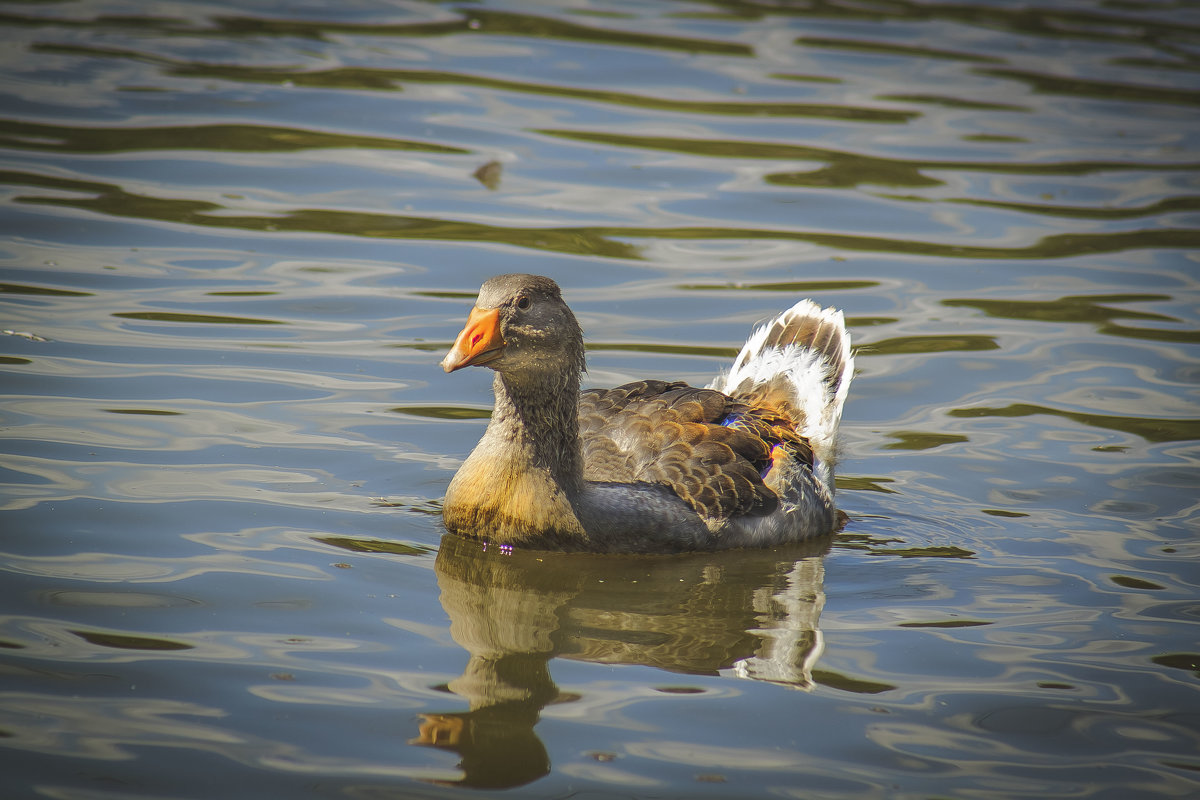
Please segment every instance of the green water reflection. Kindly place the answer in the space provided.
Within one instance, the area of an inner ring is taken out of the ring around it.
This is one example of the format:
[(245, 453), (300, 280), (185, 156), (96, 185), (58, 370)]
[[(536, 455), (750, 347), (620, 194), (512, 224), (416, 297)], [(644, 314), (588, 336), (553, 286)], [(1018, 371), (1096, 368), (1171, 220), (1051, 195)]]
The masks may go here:
[(1066, 78), (1022, 70), (1002, 68), (978, 68), (978, 73), (985, 75), (1018, 80), (1027, 84), (1036, 91), (1040, 93), (1102, 99), (1107, 101), (1122, 100), (1140, 103), (1146, 102), (1176, 104), (1187, 106), (1200, 106), (1200, 91), (1177, 89), (1141, 84), (1137, 85), (1072, 77)]
[(206, 150), (238, 152), (287, 152), (316, 148), (368, 148), (390, 150), (414, 150), (433, 153), (462, 154), (471, 152), (462, 148), (424, 142), (255, 125), (205, 125), (146, 127), (77, 127), (37, 124), (8, 119), (0, 121), (0, 146), (5, 147), (74, 153), (109, 153), (154, 150)]
[(1155, 228), (1145, 230), (1051, 235), (1029, 246), (1001, 247), (977, 246), (809, 231), (709, 227), (657, 228), (614, 226), (523, 228), (436, 218), (321, 209), (299, 209), (268, 216), (231, 214), (225, 207), (210, 201), (159, 197), (130, 192), (112, 184), (46, 176), (28, 172), (0, 171), (0, 183), (43, 187), (95, 195), (90, 198), (27, 195), (16, 198), (21, 203), (76, 208), (116, 216), (266, 232), (320, 232), (379, 238), (498, 243), (541, 250), (627, 259), (642, 259), (640, 248), (619, 240), (624, 238), (686, 240), (768, 239), (802, 241), (835, 249), (872, 251), (961, 258), (1056, 258), (1148, 248), (1184, 248), (1200, 246), (1200, 230)]
[(1096, 326), (1099, 333), (1123, 337), (1182, 343), (1200, 343), (1200, 330), (1180, 330), (1176, 328), (1157, 328), (1133, 327), (1114, 324), (1113, 320), (1128, 319), (1180, 324), (1182, 320), (1163, 314), (1115, 308), (1107, 304), (1164, 301), (1173, 299), (1170, 295), (1154, 294), (1116, 294), (1112, 295), (1069, 296), (1043, 301), (948, 299), (940, 301), (947, 306), (976, 308), (989, 316), (1012, 319), (1075, 323), (1089, 323)]
[[(886, 158), (816, 147), (780, 143), (690, 139), (553, 129), (539, 129), (538, 133), (567, 139), (596, 142), (615, 146), (667, 151), (712, 157), (722, 157), (807, 160), (825, 162), (827, 166), (812, 171), (769, 174), (765, 179), (770, 185), (847, 188), (867, 184), (896, 187), (928, 187), (944, 185), (945, 181), (926, 175), (924, 171), (975, 172), (1034, 175), (1086, 175), (1100, 172), (1123, 171), (1179, 171), (1200, 169), (1200, 162), (1150, 163), (1131, 161), (1030, 162), (1026, 163), (943, 161)], [(1191, 210), (1192, 199), (1177, 199), (1163, 211)]]
[(119, 633), (74, 630), (70, 632), (92, 645), (123, 650), (160, 651), (172, 651), (193, 649), (194, 645), (162, 638), (141, 636)]
[(607, 90), (510, 80), (475, 74), (443, 71), (385, 69), (362, 67), (347, 67), (319, 70), (297, 69), (285, 67), (251, 67), (243, 65), (182, 62), (143, 52), (45, 43), (37, 48), (46, 53), (102, 58), (124, 58), (162, 66), (166, 74), (174, 77), (216, 79), (276, 86), (282, 83), (299, 87), (352, 89), (382, 91), (400, 91), (404, 82), (427, 84), (459, 84), (484, 89), (523, 93), (677, 113), (735, 115), (754, 117), (812, 117), (878, 123), (904, 123), (918, 116), (918, 112), (813, 103), (787, 103), (705, 100), (692, 101)]
[(794, 43), (808, 47), (825, 47), (848, 51), (860, 51), (868, 53), (912, 57), (956, 60), (974, 63), (1002, 63), (1002, 59), (974, 53), (930, 47), (828, 37), (803, 36), (796, 39)]
[(979, 418), (988, 417), (1007, 418), (1043, 415), (1063, 418), (1086, 426), (1129, 433), (1150, 442), (1186, 441), (1200, 439), (1200, 419), (1149, 418), (1130, 415), (1109, 415), (1065, 410), (1036, 404), (1015, 403), (1001, 407), (955, 408), (947, 412), (951, 417), (966, 418)]
[(120, 318), (147, 321), (207, 324), (234, 325), (264, 325), (287, 324), (279, 320), (262, 319), (242, 317), (188, 313), (160, 312), (115, 312), (112, 316)]

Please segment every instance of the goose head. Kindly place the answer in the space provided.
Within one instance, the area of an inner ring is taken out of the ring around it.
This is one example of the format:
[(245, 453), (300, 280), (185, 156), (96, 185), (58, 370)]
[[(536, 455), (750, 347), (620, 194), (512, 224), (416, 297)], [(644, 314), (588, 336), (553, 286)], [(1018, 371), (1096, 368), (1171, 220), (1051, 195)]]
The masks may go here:
[(562, 298), (560, 288), (549, 278), (525, 274), (508, 274), (492, 278), (483, 284), (465, 325), (440, 365), (448, 373), (470, 366), (486, 366), (509, 378), (543, 380), (555, 375), (570, 374), (578, 375), (584, 368), (582, 332), (573, 314)]

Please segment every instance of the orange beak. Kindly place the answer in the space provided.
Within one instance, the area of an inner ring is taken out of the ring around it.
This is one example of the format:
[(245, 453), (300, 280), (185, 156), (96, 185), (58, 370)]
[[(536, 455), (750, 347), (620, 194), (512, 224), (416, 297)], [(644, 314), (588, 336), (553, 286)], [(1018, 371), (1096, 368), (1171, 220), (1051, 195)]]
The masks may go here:
[(505, 345), (499, 329), (499, 309), (482, 310), (476, 307), (471, 310), (465, 326), (458, 336), (453, 346), (441, 363), (446, 373), (452, 372), (467, 366), (486, 364), (500, 355)]

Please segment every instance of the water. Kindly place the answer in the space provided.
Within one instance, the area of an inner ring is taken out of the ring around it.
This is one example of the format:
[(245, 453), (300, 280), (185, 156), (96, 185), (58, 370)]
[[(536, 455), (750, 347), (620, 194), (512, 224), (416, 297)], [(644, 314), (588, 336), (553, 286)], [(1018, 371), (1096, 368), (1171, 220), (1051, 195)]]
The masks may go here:
[[(1200, 15), (1192, 4), (1091, 2), (937, 4), (588, 2), (441, 4), (4, 3), (0, 55), (0, 329), (0, 509), (0, 774), (6, 798), (457, 797), (516, 787), (508, 796), (794, 798), (1192, 797), (1200, 790), (1200, 501), (1197, 37)], [(587, 332), (593, 386), (657, 376), (708, 382), (757, 322), (807, 295), (846, 310), (859, 357), (844, 424), (839, 501), (850, 522), (833, 540), (771, 551), (642, 558), (491, 552), (441, 537), (437, 505), (454, 470), (482, 432), (492, 397), (484, 369), (444, 376), (437, 366), (484, 278), (517, 269), (558, 279)]]

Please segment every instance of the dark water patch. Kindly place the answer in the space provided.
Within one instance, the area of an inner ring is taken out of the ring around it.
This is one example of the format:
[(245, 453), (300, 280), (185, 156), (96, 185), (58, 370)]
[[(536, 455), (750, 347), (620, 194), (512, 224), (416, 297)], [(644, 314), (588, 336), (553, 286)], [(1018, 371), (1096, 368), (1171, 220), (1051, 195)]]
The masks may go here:
[(212, 315), (189, 313), (163, 312), (114, 312), (112, 316), (120, 318), (145, 321), (197, 324), (275, 325), (286, 324), (286, 322), (275, 320), (217, 315)]
[(942, 300), (941, 304), (953, 307), (969, 307), (979, 309), (989, 316), (1020, 320), (1033, 320), (1049, 322), (1074, 322), (1101, 323), (1120, 318), (1179, 322), (1175, 318), (1159, 314), (1114, 308), (1103, 303), (1123, 303), (1165, 301), (1172, 299), (1170, 295), (1158, 294), (1107, 294), (1089, 296), (1085, 295), (1067, 296), (1052, 300), (1038, 301), (964, 299), (954, 298)]
[(837, 475), (836, 480), (836, 486), (839, 490), (868, 491), (890, 494), (898, 493), (896, 489), (889, 488), (886, 484), (894, 483), (895, 479), (883, 477), (849, 476)]
[(777, 173), (765, 177), (768, 184), (790, 186), (850, 188), (865, 183), (891, 186), (926, 187), (941, 185), (940, 181), (921, 174), (919, 165), (912, 162), (800, 145), (732, 140), (716, 140), (557, 129), (537, 129), (535, 133), (567, 139), (604, 144), (618, 147), (665, 151), (716, 158), (792, 159), (826, 162), (827, 167), (807, 172)]
[(982, 714), (975, 721), (975, 725), (982, 729), (995, 734), (1014, 735), (1031, 734), (1045, 736), (1063, 732), (1077, 717), (1077, 713), (1071, 709), (1037, 706), (1022, 705), (1018, 707), (1002, 708)]
[(728, 779), (725, 774), (719, 773), (699, 773), (694, 776), (694, 780), (698, 783), (708, 783), (721, 784), (726, 783)]
[(581, 228), (551, 229), (514, 228), (440, 219), (318, 209), (304, 209), (272, 216), (241, 216), (226, 214), (224, 206), (208, 201), (155, 197), (131, 193), (111, 184), (60, 178), (21, 172), (0, 171), (0, 183), (11, 183), (93, 194), (91, 198), (35, 197), (17, 197), (18, 202), (81, 209), (109, 215), (221, 228), (242, 229), (263, 232), (313, 232), (383, 238), (502, 243), (535, 249), (633, 259), (640, 257), (636, 248)]
[(1110, 575), (1108, 579), (1115, 584), (1124, 588), (1143, 590), (1165, 590), (1166, 587), (1150, 581), (1130, 576), (1120, 575)]
[(1127, 57), (1117, 57), (1109, 60), (1109, 64), (1116, 66), (1128, 66), (1144, 68), (1155, 70), (1164, 70), (1188, 72), (1200, 72), (1200, 63), (1194, 61), (1187, 61), (1163, 58)]
[(835, 535), (833, 545), (841, 549), (856, 550), (869, 550), (882, 547), (901, 542), (900, 538), (881, 536), (874, 534), (843, 531)]
[(872, 288), (880, 285), (879, 281), (861, 280), (822, 280), (820, 281), (792, 281), (761, 283), (752, 283), (740, 282), (679, 284), (674, 288), (690, 291), (759, 291), (795, 293), (817, 293), (839, 291), (847, 291)]
[(826, 687), (856, 694), (865, 694), (872, 695), (894, 690), (899, 687), (895, 685), (848, 676), (832, 670), (822, 669), (813, 669), (812, 674), (813, 681)]
[(984, 407), (949, 409), (947, 415), (960, 418), (1019, 417), (1039, 415), (1057, 416), (1087, 426), (1123, 432), (1138, 436), (1150, 442), (1170, 442), (1200, 439), (1200, 419), (1172, 419), (1109, 415), (1068, 411), (1035, 404), (1015, 403), (1004, 407)]
[(1174, 229), (1154, 228), (1143, 230), (1106, 233), (1057, 234), (1041, 238), (1034, 244), (1022, 247), (989, 247), (867, 236), (786, 230), (738, 229), (710, 227), (682, 228), (635, 228), (602, 226), (586, 229), (596, 234), (614, 237), (690, 240), (767, 239), (802, 241), (833, 249), (857, 250), (966, 259), (1053, 259), (1130, 250), (1151, 249), (1200, 248), (1200, 229)]
[(102, 410), (108, 413), (131, 415), (168, 416), (174, 416), (183, 415), (183, 412), (163, 410), (159, 409), (135, 408), (107, 408)]
[(1200, 229), (1154, 229), (1124, 232), (1052, 235), (1026, 247), (985, 247), (819, 232), (708, 227), (654, 228), (600, 226), (591, 227), (529, 228), (498, 226), (456, 220), (306, 208), (272, 216), (242, 216), (220, 213), (226, 209), (213, 202), (133, 194), (113, 185), (10, 171), (0, 171), (0, 183), (11, 183), (95, 194), (90, 198), (38, 197), (22, 196), (15, 199), (21, 203), (83, 209), (116, 216), (264, 232), (314, 232), (379, 238), (492, 243), (565, 253), (642, 260), (640, 249), (617, 239), (625, 238), (691, 240), (761, 239), (803, 241), (835, 249), (876, 251), (968, 259), (1057, 258), (1135, 249), (1200, 247)]
[(13, 365), (26, 365), (34, 363), (31, 359), (20, 357), (0, 355), (0, 364)]
[(1183, 330), (1160, 328), (1132, 327), (1114, 324), (1114, 320), (1128, 319), (1180, 324), (1180, 319), (1163, 314), (1115, 308), (1105, 304), (1165, 301), (1174, 299), (1169, 295), (1157, 294), (1110, 294), (1102, 295), (1061, 297), (1055, 300), (1037, 301), (956, 299), (941, 300), (942, 304), (953, 307), (967, 307), (979, 309), (989, 316), (1009, 319), (1094, 324), (1100, 333), (1129, 338), (1185, 343), (1200, 342), (1200, 330)]
[(991, 516), (1006, 518), (1018, 518), (1029, 517), (1030, 514), (1022, 512), (1018, 512), (1000, 509), (993, 509), (986, 508), (980, 509), (981, 513)]
[[(1147, 503), (1106, 499), (1093, 504), (1092, 509), (1098, 513), (1132, 517), (1149, 516), (1154, 512), (1155, 506)], [(1180, 477), (1185, 484), (1190, 480), (1193, 484), (1200, 479), (1200, 472), (1194, 476), (1189, 476), (1181, 472), (1155, 470), (1142, 474), (1139, 478), (1139, 482), (1160, 485), (1172, 485), (1172, 478)], [(1165, 481), (1158, 480), (1161, 476)]]
[(774, 173), (765, 176), (767, 184), (794, 187), (850, 188), (865, 184), (912, 188), (927, 188), (945, 185), (945, 181), (926, 175), (925, 171), (973, 172), (1026, 175), (1061, 175), (1074, 176), (1105, 172), (1183, 171), (1199, 169), (1200, 164), (1167, 164), (1105, 161), (1026, 163), (992, 162), (948, 162), (892, 159), (831, 151), (823, 158), (814, 155), (813, 160), (829, 161), (829, 166), (817, 170)]
[(1070, 206), (965, 198), (942, 199), (942, 202), (950, 202), (1065, 218), (1104, 220), (1121, 220), (1172, 213), (1200, 210), (1200, 196), (1177, 196), (1162, 199), (1148, 205), (1133, 207), (1120, 207)]
[(1200, 678), (1200, 654), (1181, 652), (1155, 656), (1150, 659), (1152, 663), (1170, 668), (1188, 671), (1192, 671), (1196, 676)]
[(477, 292), (447, 291), (419, 290), (413, 290), (408, 293), (418, 297), (427, 297), (439, 299), (451, 299), (474, 300), (477, 296)]
[(402, 406), (388, 409), (392, 412), (416, 417), (446, 420), (466, 420), (489, 419), (491, 415), (490, 410), (477, 408), (444, 406)]
[[(1029, 112), (1030, 108), (1023, 105), (995, 103), (949, 96), (925, 94), (888, 94), (884, 95), (876, 95), (876, 99), (900, 102), (920, 103), (950, 108), (967, 110)], [(1014, 139), (1021, 141), (1016, 137), (997, 137), (989, 139), (982, 139), (976, 136), (974, 140), (997, 141), (995, 140), (1008, 141)]]
[(634, 20), (638, 19), (638, 14), (615, 11), (598, 9), (578, 8), (565, 9), (565, 13), (572, 15), (604, 19), (625, 20)]
[(958, 559), (974, 559), (978, 556), (974, 551), (954, 546), (928, 546), (924, 547), (874, 549), (870, 551), (872, 555), (887, 555), (898, 556), (902, 558), (935, 558)]
[(8, 119), (0, 121), (0, 146), (15, 148), (70, 153), (108, 153), (162, 150), (191, 150), (237, 152), (291, 152), (310, 149), (355, 148), (412, 151), (446, 154), (467, 154), (470, 150), (432, 143), (302, 129), (243, 124), (211, 124), (145, 127), (74, 127), (31, 123)]
[[(399, 349), (412, 350), (423, 352), (444, 352), (451, 348), (453, 343), (448, 341), (442, 342), (413, 341), (415, 342), (394, 342), (386, 344), (385, 346)], [(473, 299), (478, 295), (472, 292), (469, 297)]]
[[(194, 26), (187, 19), (163, 16), (108, 14), (97, 15), (91, 18), (71, 17), (59, 17), (47, 15), (23, 15), (12, 13), (0, 14), (0, 24), (12, 26), (78, 29), (126, 28), (144, 33), (184, 33)], [(33, 0), (33, 3), (49, 9), (58, 4), (55, 0), (40, 2)]]
[(974, 620), (963, 619), (961, 620), (947, 620), (899, 623), (898, 627), (905, 628), (962, 628), (984, 626), (994, 624), (990, 621)]
[(200, 601), (175, 595), (155, 594), (133, 591), (56, 591), (48, 594), (47, 601), (55, 605), (70, 607), (93, 608), (175, 608), (201, 605)]
[(977, 63), (1004, 63), (1004, 59), (979, 54), (914, 45), (900, 45), (889, 42), (825, 37), (804, 36), (793, 40), (797, 45), (809, 47), (829, 48), (881, 55), (954, 60)]
[(83, 297), (94, 296), (94, 293), (39, 286), (0, 282), (0, 294), (10, 294), (40, 296), (67, 297)]
[(845, 323), (849, 329), (887, 325), (898, 323), (900, 319), (893, 317), (875, 317), (855, 316), (853, 317), (845, 317)]
[(1200, 106), (1200, 91), (1179, 89), (1141, 84), (1137, 85), (1079, 78), (1055, 76), (1008, 68), (976, 68), (974, 72), (991, 77), (1007, 78), (1025, 83), (1036, 92), (1043, 94), (1061, 95), (1114, 102), (1177, 104), (1187, 106)]
[(216, 79), (240, 82), (277, 84), (286, 81), (298, 87), (400, 91), (403, 82), (429, 84), (449, 84), (606, 104), (676, 113), (705, 114), (752, 117), (803, 117), (879, 123), (903, 123), (913, 118), (917, 113), (830, 104), (707, 100), (684, 100), (625, 92), (510, 80), (460, 72), (380, 69), (370, 68), (339, 68), (315, 71), (296, 69), (247, 67), (238, 65), (190, 64), (170, 68), (168, 74), (177, 77)]
[(982, 335), (926, 335), (918, 336), (895, 337), (859, 346), (856, 350), (856, 354), (867, 356), (927, 354), (946, 352), (974, 352), (995, 350), (1000, 348), (994, 337)]
[(440, 517), (442, 513), (442, 504), (440, 499), (434, 499), (423, 497), (405, 497), (398, 499), (380, 498), (372, 498), (371, 505), (374, 507), (396, 509), (430, 517)]
[(344, 35), (357, 35), (407, 37), (422, 37), (441, 36), (471, 33), (469, 18), (463, 17), (447, 20), (367, 25), (335, 20), (315, 20), (219, 15), (211, 18), (212, 27), (190, 30), (189, 35), (202, 35), (206, 32), (215, 37), (225, 36), (242, 37), (291, 37), (321, 41), (329, 41), (331, 36)]
[(757, 141), (699, 139), (560, 129), (536, 129), (536, 133), (560, 138), (606, 144), (613, 146), (665, 151), (719, 158), (746, 158), (824, 161), (828, 165), (815, 171), (774, 173), (765, 177), (767, 184), (802, 187), (852, 188), (864, 183), (896, 187), (920, 188), (944, 185), (945, 181), (926, 175), (924, 171), (975, 172), (1008, 174), (1082, 176), (1099, 172), (1188, 171), (1200, 169), (1200, 162), (1166, 163), (1120, 161), (1020, 162), (938, 161), (915, 159), (896, 159), (810, 146)]
[(910, 0), (896, 0), (885, 5), (870, 6), (832, 1), (802, 5), (783, 5), (740, 2), (729, 4), (752, 20), (781, 15), (837, 20), (841, 19), (868, 22), (887, 22), (892, 24), (948, 22), (1050, 39), (1057, 42), (1074, 40), (1140, 45), (1147, 41), (1173, 41), (1176, 36), (1200, 33), (1200, 27), (1182, 21), (1156, 18), (1143, 13), (1129, 14), (1134, 11), (1169, 10), (1174, 6), (1142, 4), (1135, 8), (1113, 4), (1110, 10), (1085, 7), (1065, 7), (1039, 4), (1008, 6), (974, 3), (927, 3)]
[(89, 631), (72, 630), (71, 633), (94, 645), (122, 650), (173, 651), (194, 649), (194, 645), (184, 643), (163, 638), (138, 636), (126, 634), (120, 634)]
[(1011, 135), (979, 133), (980, 134), (969, 134), (959, 137), (964, 141), (990, 143), (1017, 143), (1021, 144), (1028, 143), (1030, 140), (1024, 137)]
[(886, 434), (890, 438), (899, 440), (882, 446), (882, 449), (909, 450), (929, 450), (948, 444), (967, 442), (970, 438), (962, 435), (915, 431), (899, 431)]
[(204, 293), (208, 296), (227, 297), (250, 297), (273, 296), (281, 294), (275, 291), (213, 291)]
[(1100, 327), (1100, 332), (1127, 338), (1167, 342), (1182, 344), (1193, 344), (1200, 343), (1200, 330), (1175, 330), (1148, 328), (1138, 328), (1109, 324)]
[(775, 79), (809, 83), (839, 84), (844, 83), (843, 79), (832, 76), (809, 74), (785, 73), (769, 73), (768, 77)]
[(375, 553), (408, 556), (423, 556), (435, 553), (436, 549), (422, 545), (395, 541), (389, 541), (341, 536), (317, 536), (313, 540), (348, 551), (358, 553)]

